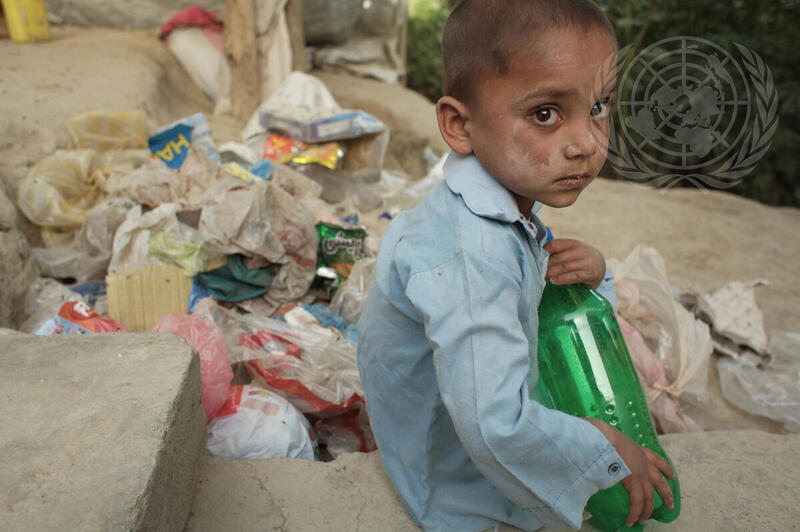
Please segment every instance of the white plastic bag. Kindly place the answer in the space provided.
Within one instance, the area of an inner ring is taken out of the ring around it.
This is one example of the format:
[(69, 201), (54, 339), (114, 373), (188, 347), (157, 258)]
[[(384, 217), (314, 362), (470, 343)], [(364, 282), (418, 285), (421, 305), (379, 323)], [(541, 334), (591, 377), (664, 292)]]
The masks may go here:
[(230, 76), (229, 72), (222, 72), (230, 70), (225, 57), (209, 38), (208, 33), (201, 28), (192, 27), (190, 28), (177, 28), (171, 31), (167, 39), (167, 46), (176, 57), (192, 79), (212, 100), (216, 100), (220, 89), (220, 80)]
[(357, 322), (360, 316), (375, 275), (375, 258), (363, 258), (354, 264), (348, 278), (338, 289), (331, 302), (330, 309), (342, 318), (351, 323)]
[(50, 248), (32, 248), (42, 274), (57, 278), (74, 278), (78, 284), (91, 280), (100, 280), (104, 279), (111, 256), (114, 236), (118, 228), (125, 218), (128, 211), (134, 207), (134, 202), (126, 198), (114, 198), (100, 203), (86, 213), (83, 226), (72, 245)]
[(278, 395), (257, 386), (243, 385), (231, 386), (227, 399), (218, 412), (216, 418), (207, 426), (207, 451), (213, 456), (235, 459), (253, 459), (288, 457), (315, 461), (317, 453), (316, 437), (310, 425), (303, 415), (286, 400)]
[(670, 384), (662, 393), (668, 393), (674, 397), (687, 398), (697, 403), (703, 403), (708, 397), (707, 385), (708, 365), (713, 348), (708, 325), (698, 319), (674, 299), (661, 255), (653, 248), (636, 246), (623, 262), (613, 259), (607, 260), (614, 273), (619, 315), (625, 318), (642, 336), (658, 358)]
[(150, 253), (151, 238), (155, 235), (166, 232), (176, 236), (182, 241), (195, 242), (202, 241), (197, 231), (190, 226), (180, 223), (177, 218), (177, 205), (172, 203), (165, 203), (155, 209), (142, 214), (142, 206), (137, 206), (129, 210), (123, 222), (119, 227), (114, 238), (112, 256), (108, 269), (109, 273), (125, 270), (131, 270), (156, 265), (164, 264), (164, 262), (154, 257)]
[(784, 423), (787, 430), (800, 433), (800, 333), (779, 333), (770, 340), (767, 350), (773, 360), (763, 369), (748, 363), (746, 358), (735, 359), (720, 357), (717, 361), (721, 390), (726, 400), (749, 413), (766, 417)]

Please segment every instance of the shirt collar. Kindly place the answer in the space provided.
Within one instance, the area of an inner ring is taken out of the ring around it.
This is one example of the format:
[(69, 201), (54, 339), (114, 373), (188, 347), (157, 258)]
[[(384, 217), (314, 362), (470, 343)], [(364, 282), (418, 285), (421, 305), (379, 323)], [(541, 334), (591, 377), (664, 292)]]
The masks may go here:
[[(513, 223), (522, 219), (518, 206), (511, 193), (490, 175), (473, 154), (461, 155), (451, 151), (444, 165), (444, 179), (451, 191), (461, 196), (469, 209), (477, 215)], [(531, 212), (531, 219), (542, 205), (536, 201)]]

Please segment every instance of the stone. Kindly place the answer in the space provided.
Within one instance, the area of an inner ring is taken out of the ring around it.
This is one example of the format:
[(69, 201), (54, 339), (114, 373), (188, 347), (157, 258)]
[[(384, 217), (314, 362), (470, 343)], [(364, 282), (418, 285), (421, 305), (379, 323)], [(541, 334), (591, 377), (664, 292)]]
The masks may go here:
[[(249, 530), (279, 530), (283, 532), (314, 530), (339, 531), (418, 530), (394, 492), (383, 469), (378, 453), (342, 455), (330, 464), (289, 459), (247, 460), (239, 461), (206, 457), (202, 477), (186, 531)], [(661, 438), (664, 448), (678, 469), (682, 493), (682, 514), (675, 522), (667, 524), (649, 520), (645, 530), (657, 532), (719, 532), (761, 530), (797, 531), (800, 517), (796, 496), (800, 487), (800, 463), (796, 456), (800, 443), (800, 434), (778, 435), (755, 430), (733, 430), (666, 435)], [(581, 530), (588, 532), (598, 531), (586, 521)], [(503, 524), (499, 531), (511, 532), (519, 530)]]
[(0, 421), (0, 521), (4, 530), (183, 530), (190, 509), (206, 439), (199, 360), (185, 340), (166, 334), (108, 334), (61, 336), (0, 335), (0, 399), (3, 405)]
[(355, 453), (342, 455), (333, 462), (326, 463), (292, 459), (236, 460), (208, 457), (204, 460), (202, 477), (187, 526), (187, 532), (230, 530), (245, 531), (279, 530), (285, 532), (313, 530), (363, 532), (390, 530), (396, 532), (419, 530), (395, 494), (384, 471), (378, 453)]
[(29, 285), (39, 277), (39, 270), (27, 240), (18, 227), (19, 216), (16, 208), (5, 194), (1, 183), (0, 185), (0, 327), (18, 327), (23, 317), (24, 296)]

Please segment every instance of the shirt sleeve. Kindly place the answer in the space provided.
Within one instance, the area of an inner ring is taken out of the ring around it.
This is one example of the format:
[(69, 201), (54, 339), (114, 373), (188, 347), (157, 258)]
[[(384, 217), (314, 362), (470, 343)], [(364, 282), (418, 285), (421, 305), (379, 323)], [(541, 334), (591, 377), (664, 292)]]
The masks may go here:
[(499, 491), (516, 504), (532, 512), (543, 525), (553, 528), (581, 527), (583, 508), (589, 497), (598, 490), (612, 486), (630, 473), (623, 461), (600, 432), (587, 421), (542, 406), (528, 397), (527, 376), (530, 365), (529, 351), (535, 352), (535, 345), (529, 345), (518, 314), (521, 284), (507, 268), (482, 259), (474, 260), (462, 254), (431, 270), (415, 274), (409, 280), (405, 293), (422, 320), (433, 351), (434, 366), (442, 400), (463, 445), (477, 467)]
[(617, 313), (617, 301), (615, 289), (615, 280), (611, 268), (607, 267), (605, 272), (604, 279), (596, 289), (596, 291), (608, 301), (611, 305), (615, 314)]

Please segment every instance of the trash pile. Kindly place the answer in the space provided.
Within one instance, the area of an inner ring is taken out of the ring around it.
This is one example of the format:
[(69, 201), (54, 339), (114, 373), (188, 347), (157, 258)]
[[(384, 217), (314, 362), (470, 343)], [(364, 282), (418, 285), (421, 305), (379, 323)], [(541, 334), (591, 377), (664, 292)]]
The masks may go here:
[(788, 431), (800, 432), (800, 333), (778, 333), (767, 343), (762, 314), (756, 303), (754, 289), (766, 281), (732, 282), (708, 293), (692, 289), (681, 291), (668, 281), (663, 258), (655, 249), (637, 246), (624, 261), (610, 259), (608, 263), (614, 273), (618, 303), (618, 320), (641, 381), (645, 388), (653, 417), (659, 432), (665, 433), (703, 430), (701, 426), (681, 410), (680, 402), (684, 401), (701, 406), (707, 401), (708, 364), (713, 360), (712, 353), (717, 353), (716, 363), (724, 398), (745, 411), (781, 422)]
[[(288, 48), (283, 3), (263, 3), (256, 25), (261, 55), (268, 57), (264, 100), (241, 132), (240, 142), (217, 143), (202, 113), (159, 126), (142, 111), (85, 113), (69, 121), (72, 149), (57, 151), (34, 166), (18, 188), (17, 203), (24, 215), (40, 228), (43, 247), (32, 250), (44, 276), (28, 289), (22, 331), (39, 335), (143, 332), (171, 333), (189, 341), (199, 355), (210, 455), (232, 458), (292, 457), (313, 460), (375, 450), (357, 367), (355, 327), (375, 272), (375, 258), (385, 226), (401, 211), (413, 207), (441, 179), (445, 157), (426, 152), (428, 175), (418, 180), (383, 167), (391, 132), (380, 120), (359, 109), (342, 109), (319, 78), (292, 71), (284, 53)], [(778, 334), (768, 342), (752, 290), (760, 283), (732, 283), (710, 293), (678, 290), (668, 282), (663, 260), (654, 249), (638, 247), (623, 261), (608, 260), (616, 277), (619, 325), (643, 383), (659, 433), (693, 431), (703, 428), (681, 410), (682, 400), (702, 405), (707, 397), (708, 365), (714, 352), (723, 355), (716, 361), (725, 398), (745, 410), (780, 421), (790, 430), (800, 431), (800, 334)], [(336, 4), (307, 0), (319, 7), (304, 19), (315, 66), (392, 81), (403, 75), (398, 26), (406, 1), (384, 2), (364, 15), (361, 0)], [(230, 109), (230, 72), (222, 50), (222, 27), (218, 15), (194, 6), (175, 16), (162, 28), (161, 38), (221, 112)], [(357, 17), (347, 15), (348, 8), (363, 13)]]
[(202, 113), (160, 127), (143, 112), (93, 112), (74, 117), (68, 125), (74, 149), (58, 151), (36, 164), (20, 185), (17, 201), (24, 215), (39, 227), (44, 246), (33, 251), (45, 277), (29, 288), (22, 331), (41, 335), (152, 331), (175, 334), (186, 339), (199, 354), (210, 454), (235, 458), (290, 456), (309, 459), (375, 450), (356, 364), (356, 325), (374, 274), (375, 256), (380, 237), (392, 216), (416, 203), (441, 177), (441, 160), (429, 176), (408, 187), (411, 177), (382, 168), (390, 133), (382, 122), (363, 111), (342, 109), (318, 78), (295, 71), (259, 108), (242, 133), (242, 142), (216, 143)]

